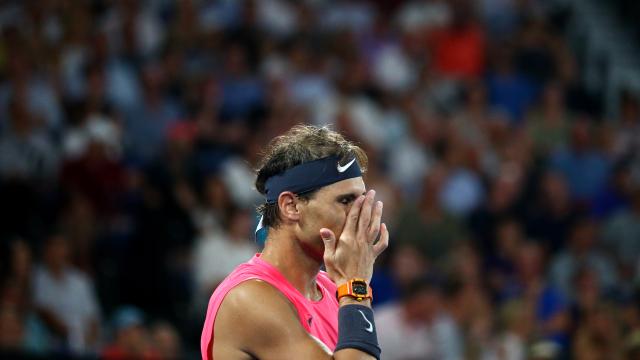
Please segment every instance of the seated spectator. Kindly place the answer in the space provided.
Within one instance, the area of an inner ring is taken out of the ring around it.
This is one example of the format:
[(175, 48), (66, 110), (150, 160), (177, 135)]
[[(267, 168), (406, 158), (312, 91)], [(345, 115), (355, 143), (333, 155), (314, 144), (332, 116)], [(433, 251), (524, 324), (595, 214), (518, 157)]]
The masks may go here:
[(539, 106), (532, 111), (528, 117), (527, 126), (527, 131), (532, 139), (537, 153), (542, 154), (547, 154), (558, 148), (565, 146), (568, 142), (572, 117), (565, 105), (564, 90), (559, 83), (551, 83), (546, 85), (541, 96), (541, 102)]
[(495, 55), (493, 71), (487, 76), (487, 87), (491, 106), (498, 112), (507, 117), (511, 124), (520, 124), (528, 108), (536, 97), (536, 88), (527, 77), (517, 71), (514, 67), (513, 61), (512, 46), (504, 44), (500, 44), (502, 45), (496, 50)]
[(155, 350), (165, 359), (177, 359), (181, 358), (182, 350), (180, 337), (175, 328), (170, 323), (161, 321), (153, 324), (150, 329), (150, 334)]
[(96, 350), (99, 331), (100, 312), (92, 279), (72, 266), (69, 261), (70, 251), (68, 241), (63, 235), (53, 234), (45, 240), (42, 265), (38, 266), (33, 275), (33, 302), (38, 312), (61, 348), (66, 349), (73, 354), (88, 354)]
[(48, 134), (37, 128), (36, 120), (22, 98), (13, 98), (9, 105), (9, 127), (0, 134), (0, 179), (15, 179), (35, 181), (49, 180), (55, 178), (58, 162), (58, 157), (56, 149)]
[(196, 300), (207, 301), (213, 291), (222, 280), (238, 265), (249, 260), (257, 251), (256, 247), (252, 240), (252, 219), (248, 211), (236, 210), (226, 218), (227, 223), (223, 231), (210, 233), (199, 239), (196, 243), (192, 253), (194, 258), (193, 269), (197, 288), (196, 295)]
[(505, 219), (497, 226), (495, 243), (496, 245), (496, 251), (490, 254), (484, 261), (484, 271), (486, 275), (487, 282), (491, 291), (498, 291), (502, 289), (508, 279), (514, 273), (518, 259), (518, 251), (525, 241), (520, 224), (514, 219)]
[(416, 206), (409, 204), (399, 211), (397, 215), (395, 236), (398, 243), (409, 244), (419, 250), (429, 260), (434, 262), (446, 256), (455, 244), (465, 239), (466, 234), (462, 225), (456, 218), (445, 211), (440, 204), (438, 197), (447, 174), (443, 167), (435, 170), (426, 178), (422, 196)]
[(473, 8), (468, 0), (451, 1), (451, 23), (443, 29), (432, 34), (432, 52), (434, 59), (434, 66), (443, 75), (455, 78), (476, 78), (484, 73), (486, 45), (484, 30), (474, 19)]
[(615, 307), (600, 304), (585, 314), (584, 320), (576, 333), (573, 346), (573, 356), (577, 359), (593, 360), (614, 359), (621, 359), (623, 351), (623, 340), (621, 336), (621, 330), (619, 326), (619, 321)]
[(583, 219), (574, 225), (570, 234), (568, 247), (553, 258), (550, 265), (549, 279), (558, 289), (562, 291), (565, 297), (571, 297), (573, 293), (572, 290), (572, 280), (576, 275), (581, 267), (585, 266), (594, 270), (598, 277), (598, 281), (604, 291), (609, 291), (614, 290), (618, 284), (618, 278), (615, 265), (607, 255), (607, 254), (596, 247), (596, 239), (598, 235), (596, 225), (591, 219)]
[(459, 344), (450, 344), (457, 339), (451, 337), (448, 325), (441, 322), (446, 320), (440, 318), (441, 306), (441, 292), (439, 286), (434, 279), (420, 278), (415, 280), (406, 288), (400, 301), (380, 307), (376, 312), (376, 320), (380, 344), (385, 352), (385, 359), (419, 359), (424, 358), (451, 359), (460, 359), (461, 355)]
[(0, 270), (0, 354), (7, 352), (25, 353), (31, 355), (41, 355), (51, 351), (48, 337), (44, 325), (34, 310), (30, 297), (31, 285), (31, 250), (28, 244), (21, 239), (11, 241), (7, 250), (3, 252), (8, 258), (0, 258), (3, 268), (6, 264), (6, 269)]
[(526, 231), (528, 236), (540, 242), (549, 254), (555, 254), (559, 249), (563, 248), (572, 226), (579, 215), (575, 205), (571, 200), (568, 185), (563, 175), (549, 171), (542, 175), (537, 192), (536, 200), (528, 210), (526, 218)]
[(503, 288), (500, 297), (506, 301), (512, 299), (521, 299), (526, 302), (530, 302), (534, 308), (535, 318), (535, 326), (539, 335), (544, 339), (550, 340), (565, 350), (569, 344), (569, 323), (568, 304), (563, 293), (545, 280), (544, 269), (544, 252), (538, 243), (526, 242), (519, 249), (516, 265), (516, 272)]
[(504, 304), (500, 309), (499, 318), (501, 330), (498, 340), (498, 353), (503, 355), (504, 359), (515, 360), (523, 360), (527, 358), (527, 344), (533, 334), (535, 321), (532, 305), (522, 301), (513, 300)]
[(608, 219), (629, 207), (633, 189), (633, 181), (630, 163), (625, 160), (621, 160), (613, 166), (611, 175), (606, 185), (598, 193), (594, 199), (591, 206), (591, 214), (599, 219)]
[(0, 305), (0, 355), (12, 352), (18, 353), (23, 348), (24, 338), (24, 322), (16, 308), (8, 306), (3, 304), (4, 305)]
[(578, 120), (572, 125), (571, 134), (571, 140), (569, 146), (563, 149), (558, 149), (551, 154), (549, 165), (551, 169), (559, 172), (566, 177), (571, 193), (573, 199), (586, 203), (593, 200), (599, 190), (603, 188), (608, 178), (610, 169), (610, 164), (604, 153), (594, 145), (593, 137), (594, 129), (587, 119), (582, 118)]
[(101, 355), (102, 358), (108, 360), (123, 360), (132, 358), (150, 360), (162, 358), (158, 352), (153, 348), (149, 333), (144, 324), (144, 315), (139, 309), (129, 306), (123, 306), (117, 310), (112, 320), (113, 324), (114, 336), (113, 342), (106, 346)]
[(86, 132), (89, 131), (87, 142), (84, 146), (84, 150), (79, 156), (68, 159), (63, 165), (60, 176), (60, 180), (65, 190), (80, 193), (90, 200), (93, 209), (98, 215), (109, 218), (117, 210), (119, 197), (123, 193), (125, 185), (125, 169), (118, 157), (114, 155), (114, 147), (113, 143), (117, 143), (117, 132), (107, 120), (88, 120)]
[(128, 159), (139, 164), (148, 165), (160, 155), (164, 147), (168, 130), (183, 116), (180, 107), (164, 92), (166, 84), (163, 71), (159, 66), (152, 64), (145, 67), (143, 72), (144, 98), (140, 103), (134, 103), (123, 112), (124, 118), (124, 130), (125, 152)]
[(640, 186), (638, 186), (632, 191), (630, 208), (622, 209), (607, 220), (604, 225), (602, 231), (602, 237), (604, 245), (611, 250), (622, 267), (622, 274), (627, 279), (633, 276), (633, 272), (640, 252)]

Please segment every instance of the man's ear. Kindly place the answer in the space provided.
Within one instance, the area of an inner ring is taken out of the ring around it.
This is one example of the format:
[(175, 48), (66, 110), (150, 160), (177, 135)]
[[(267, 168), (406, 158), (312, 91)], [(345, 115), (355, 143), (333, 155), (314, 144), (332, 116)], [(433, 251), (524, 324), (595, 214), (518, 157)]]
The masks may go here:
[(293, 193), (289, 191), (285, 191), (280, 194), (278, 198), (278, 204), (279, 210), (283, 218), (290, 221), (299, 221), (299, 211), (297, 206), (298, 202), (297, 196)]

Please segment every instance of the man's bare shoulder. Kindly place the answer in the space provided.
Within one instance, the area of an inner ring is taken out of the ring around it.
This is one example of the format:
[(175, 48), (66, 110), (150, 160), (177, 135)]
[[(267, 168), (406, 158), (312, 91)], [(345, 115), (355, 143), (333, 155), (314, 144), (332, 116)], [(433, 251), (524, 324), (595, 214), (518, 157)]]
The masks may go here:
[(214, 354), (220, 351), (229, 352), (237, 352), (247, 354), (255, 354), (254, 350), (279, 341), (281, 336), (288, 336), (294, 333), (305, 332), (298, 320), (295, 309), (282, 293), (268, 283), (258, 280), (248, 280), (238, 285), (228, 292), (219, 308), (214, 325)]

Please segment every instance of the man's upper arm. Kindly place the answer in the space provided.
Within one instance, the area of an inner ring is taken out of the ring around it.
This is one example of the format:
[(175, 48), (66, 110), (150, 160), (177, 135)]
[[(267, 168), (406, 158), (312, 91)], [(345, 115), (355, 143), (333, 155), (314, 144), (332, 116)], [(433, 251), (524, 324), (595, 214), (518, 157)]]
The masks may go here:
[(331, 355), (301, 326), (295, 308), (280, 292), (270, 285), (261, 281), (248, 281), (239, 285), (227, 294), (218, 311), (214, 327), (214, 343), (213, 350), (214, 358), (225, 358), (236, 357), (240, 359), (252, 356), (262, 360), (275, 359), (302, 358), (311, 360), (320, 359), (332, 359)]

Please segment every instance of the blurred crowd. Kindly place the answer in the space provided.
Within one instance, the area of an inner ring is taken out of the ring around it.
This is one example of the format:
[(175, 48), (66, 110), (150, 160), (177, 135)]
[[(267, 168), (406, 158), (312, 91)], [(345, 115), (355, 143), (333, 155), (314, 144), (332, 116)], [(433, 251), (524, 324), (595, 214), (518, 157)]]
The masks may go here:
[(0, 352), (32, 357), (62, 356), (148, 359), (198, 357), (199, 337), (210, 293), (233, 268), (260, 250), (252, 235), (256, 224), (255, 207), (263, 201), (252, 185), (260, 150), (270, 139), (298, 123), (328, 125), (358, 142), (371, 157), (365, 182), (385, 203), (385, 220), (392, 234), (391, 247), (378, 262), (373, 282), (379, 336), (385, 359), (640, 359), (640, 103), (637, 94), (625, 90), (615, 115), (602, 113), (602, 94), (586, 92), (580, 81), (580, 61), (564, 36), (572, 12), (550, 0), (384, 0), (227, 1), (25, 0), (0, 3)]

